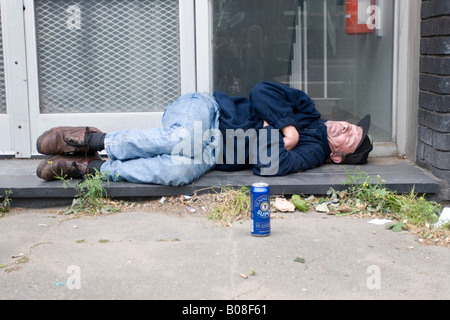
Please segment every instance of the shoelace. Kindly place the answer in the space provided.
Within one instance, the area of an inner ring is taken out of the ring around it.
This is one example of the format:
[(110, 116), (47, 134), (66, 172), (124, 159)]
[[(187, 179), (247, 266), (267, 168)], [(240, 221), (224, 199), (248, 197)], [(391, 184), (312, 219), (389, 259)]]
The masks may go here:
[(69, 168), (68, 171), (68, 175), (74, 177), (85, 177), (85, 173), (82, 172), (79, 167), (75, 161), (73, 161), (72, 164), (72, 168)]
[(85, 130), (85, 135), (84, 139), (82, 143), (76, 142), (74, 140), (70, 139), (67, 141), (65, 142), (69, 145), (76, 147), (83, 147), (85, 152), (85, 156), (86, 158), (88, 157), (89, 149), (89, 142), (91, 137), (90, 136), (90, 131), (89, 127), (86, 127)]

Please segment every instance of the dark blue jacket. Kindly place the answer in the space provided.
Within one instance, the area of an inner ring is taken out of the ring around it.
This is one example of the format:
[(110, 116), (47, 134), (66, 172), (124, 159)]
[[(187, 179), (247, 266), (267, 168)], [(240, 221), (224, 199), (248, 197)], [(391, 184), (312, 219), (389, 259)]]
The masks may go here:
[[(257, 157), (257, 161), (251, 161), (249, 147), (251, 138), (245, 137), (245, 164), (237, 161), (238, 148), (237, 142), (234, 146), (234, 159), (227, 159), (226, 129), (256, 129), (258, 142), (263, 130), (267, 130), (269, 153), (272, 147), (269, 130), (279, 129), (278, 140), (279, 157), (278, 172), (274, 175), (282, 175), (307, 170), (322, 165), (331, 152), (328, 142), (325, 123), (315, 105), (314, 101), (304, 92), (275, 82), (263, 82), (258, 84), (252, 89), (249, 98), (237, 97), (230, 97), (222, 92), (215, 92), (214, 96), (221, 109), (221, 117), (219, 127), (223, 137), (223, 163), (215, 165), (217, 170), (232, 171), (248, 168), (253, 164), (253, 172), (257, 175), (262, 175), (261, 168), (269, 166)], [(292, 124), (297, 128), (300, 137), (297, 146), (291, 151), (285, 150), (281, 129)], [(263, 120), (268, 122), (269, 126), (263, 127)]]

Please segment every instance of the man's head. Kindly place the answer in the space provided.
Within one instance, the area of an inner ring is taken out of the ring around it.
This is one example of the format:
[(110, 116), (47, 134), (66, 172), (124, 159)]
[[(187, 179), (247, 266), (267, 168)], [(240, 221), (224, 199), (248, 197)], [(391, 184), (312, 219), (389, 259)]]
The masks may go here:
[(362, 119), (358, 125), (351, 124), (345, 121), (329, 121), (325, 122), (327, 129), (327, 136), (331, 151), (330, 157), (333, 162), (338, 163), (359, 164), (363, 164), (367, 162), (367, 158), (370, 152), (373, 148), (372, 140), (368, 132), (370, 125), (370, 115), (368, 115)]

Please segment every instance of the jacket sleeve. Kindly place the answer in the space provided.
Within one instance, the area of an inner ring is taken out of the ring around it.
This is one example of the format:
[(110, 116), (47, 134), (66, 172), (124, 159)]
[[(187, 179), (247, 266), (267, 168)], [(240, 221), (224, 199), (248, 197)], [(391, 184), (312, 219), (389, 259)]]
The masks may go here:
[(280, 129), (290, 125), (295, 125), (295, 119), (293, 110), (293, 106), (290, 102), (287, 96), (287, 87), (280, 87), (274, 84), (266, 82), (261, 82), (253, 88), (250, 94), (250, 100), (255, 113), (263, 120), (267, 121), (270, 126)]
[[(307, 170), (312, 168), (321, 166), (325, 159), (325, 153), (321, 144), (318, 140), (311, 136), (302, 137), (297, 145), (292, 151), (288, 151), (285, 147), (282, 135), (273, 127), (269, 126), (261, 129), (259, 133), (258, 146), (259, 144), (257, 163), (253, 165), (253, 174), (263, 176), (283, 176), (289, 174)], [(267, 136), (267, 141), (264, 141), (264, 136)]]
[(303, 91), (291, 88), (275, 82), (261, 82), (254, 86), (250, 94), (250, 99), (253, 111), (260, 119), (267, 121), (269, 125), (279, 129), (292, 125), (300, 129), (308, 126), (313, 121), (315, 121), (321, 117), (320, 113), (315, 107), (314, 101)]

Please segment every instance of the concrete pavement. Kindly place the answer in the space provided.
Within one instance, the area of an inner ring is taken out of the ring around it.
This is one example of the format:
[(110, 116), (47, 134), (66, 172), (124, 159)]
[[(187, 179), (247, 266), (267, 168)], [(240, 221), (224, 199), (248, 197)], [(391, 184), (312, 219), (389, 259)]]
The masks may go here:
[(231, 228), (220, 225), (199, 214), (181, 216), (169, 213), (136, 211), (119, 213), (94, 218), (85, 216), (71, 220), (50, 210), (15, 209), (0, 219), (0, 281), (1, 299), (185, 299), (191, 300), (210, 299), (227, 300), (292, 299), (450, 299), (450, 248), (421, 245), (409, 231), (396, 233), (383, 226), (368, 224), (368, 219), (331, 216), (315, 212), (286, 214), (272, 220), (272, 233), (269, 237), (257, 238), (250, 235), (250, 220), (238, 222)]

